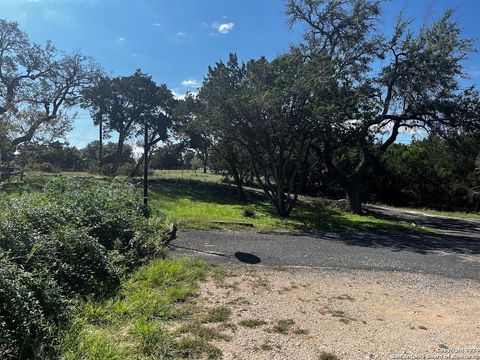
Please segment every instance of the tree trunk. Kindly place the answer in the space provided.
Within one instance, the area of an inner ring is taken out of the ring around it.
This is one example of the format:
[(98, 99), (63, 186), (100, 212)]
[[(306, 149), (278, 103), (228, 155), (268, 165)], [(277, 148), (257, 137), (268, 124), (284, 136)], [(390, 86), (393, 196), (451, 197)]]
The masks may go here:
[(123, 149), (125, 138), (124, 134), (120, 133), (116, 151), (115, 159), (113, 167), (111, 176), (114, 177), (116, 176), (119, 168), (122, 157)]
[(361, 214), (362, 212), (361, 193), (360, 188), (360, 182), (358, 181), (353, 181), (348, 187), (344, 188), (345, 192), (346, 192), (346, 196), (348, 203), (348, 210), (355, 214)]
[(240, 199), (244, 201), (246, 200), (246, 196), (244, 191), (243, 188), (243, 181), (239, 174), (237, 169), (235, 165), (231, 164), (233, 163), (227, 159), (226, 160), (227, 164), (230, 169), (230, 172), (233, 178), (239, 194)]
[(280, 182), (277, 186), (277, 201), (276, 206), (278, 215), (281, 217), (288, 217), (290, 214), (290, 206), (288, 206), (284, 188), (280, 180)]
[(327, 147), (323, 152), (318, 148), (315, 149), (319, 155), (323, 155), (324, 161), (328, 171), (345, 192), (348, 203), (348, 209), (353, 213), (358, 214), (362, 213), (361, 199), (360, 192), (363, 176), (371, 160), (370, 155), (363, 148), (362, 159), (356, 167), (351, 176), (347, 176), (340, 171), (333, 162), (333, 157), (331, 152)]
[(208, 157), (208, 150), (206, 150), (203, 157), (204, 158), (203, 165), (203, 173), (205, 173), (206, 175), (207, 171)]

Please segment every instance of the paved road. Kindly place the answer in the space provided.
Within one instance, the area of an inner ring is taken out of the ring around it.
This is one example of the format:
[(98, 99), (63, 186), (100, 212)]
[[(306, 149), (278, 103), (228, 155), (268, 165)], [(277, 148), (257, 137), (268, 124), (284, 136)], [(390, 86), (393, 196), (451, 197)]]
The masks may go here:
[(404, 221), (408, 223), (414, 223), (418, 225), (422, 225), (438, 229), (443, 233), (449, 235), (467, 236), (476, 238), (480, 238), (480, 221), (460, 219), (453, 217), (433, 215), (423, 213), (420, 211), (407, 210), (370, 205), (364, 205), (364, 209), (374, 214), (379, 217)]
[(434, 274), (455, 278), (466, 278), (480, 280), (480, 222), (408, 212), (395, 209), (368, 206), (369, 210), (380, 216), (399, 219), (421, 225), (426, 225), (437, 228), (442, 234), (426, 234), (411, 232), (373, 231), (320, 232), (299, 234), (261, 233), (245, 231), (180, 230), (177, 238), (170, 245), (173, 254), (197, 256), (221, 262), (314, 267), (327, 267), (345, 269), (371, 269), (414, 272)]

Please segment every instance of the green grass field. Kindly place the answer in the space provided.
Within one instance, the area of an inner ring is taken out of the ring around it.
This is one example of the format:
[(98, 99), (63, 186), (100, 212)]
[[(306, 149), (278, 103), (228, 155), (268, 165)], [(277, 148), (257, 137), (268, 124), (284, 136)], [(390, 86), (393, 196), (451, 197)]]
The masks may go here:
[[(402, 223), (373, 217), (356, 215), (328, 208), (321, 199), (302, 197), (299, 205), (287, 219), (276, 216), (274, 207), (266, 200), (261, 191), (254, 189), (246, 189), (248, 201), (242, 201), (239, 197), (236, 189), (233, 185), (223, 184), (220, 176), (189, 171), (164, 171), (155, 173), (150, 186), (151, 207), (155, 210), (160, 209), (165, 211), (169, 221), (176, 222), (180, 227), (197, 228), (239, 228), (252, 229), (241, 225), (220, 223), (215, 222), (235, 222), (252, 224), (253, 230), (270, 231), (323, 230), (345, 230), (349, 229), (364, 230), (410, 230), (414, 227)], [(246, 208), (253, 209), (257, 215), (253, 218), (246, 217), (242, 214)]]

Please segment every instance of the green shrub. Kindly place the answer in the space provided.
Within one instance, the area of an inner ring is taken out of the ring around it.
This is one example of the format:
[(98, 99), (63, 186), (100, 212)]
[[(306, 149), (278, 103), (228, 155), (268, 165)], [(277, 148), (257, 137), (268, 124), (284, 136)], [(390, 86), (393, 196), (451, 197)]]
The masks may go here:
[(59, 328), (65, 324), (69, 314), (68, 305), (77, 298), (98, 298), (110, 295), (118, 288), (120, 277), (126, 271), (152, 257), (164, 255), (163, 240), (165, 236), (162, 218), (144, 219), (141, 200), (132, 185), (125, 182), (108, 182), (85, 178), (59, 178), (47, 184), (42, 193), (24, 195), (18, 199), (8, 200), (0, 211), (0, 359), (41, 359), (54, 358)]
[(144, 219), (142, 210), (143, 205), (134, 187), (126, 182), (116, 181), (109, 183), (88, 178), (71, 178), (65, 179), (59, 178), (47, 184), (44, 191), (47, 196), (52, 197), (66, 208), (73, 210), (70, 220), (79, 226), (87, 228), (90, 235), (98, 239), (107, 250), (118, 250), (122, 252), (128, 250), (129, 242), (135, 235), (136, 231), (142, 227)]
[(33, 272), (41, 270), (48, 271), (57, 282), (67, 296), (81, 295), (83, 297), (93, 296), (100, 297), (111, 295), (119, 284), (119, 276), (110, 264), (105, 249), (98, 241), (87, 234), (84, 230), (70, 227), (59, 228), (54, 232), (38, 239), (24, 264), (26, 270)]
[(67, 223), (69, 209), (67, 209), (51, 201), (41, 194), (30, 194), (17, 199), (11, 200), (6, 204), (7, 208), (0, 218), (0, 249), (11, 253), (17, 257), (26, 257), (30, 252), (39, 237), (43, 235), (51, 232)]
[(252, 207), (247, 207), (243, 209), (243, 213), (241, 214), (245, 217), (250, 218), (256, 218), (257, 216), (255, 209)]
[(0, 359), (50, 359), (55, 351), (56, 337), (56, 326), (67, 318), (67, 304), (56, 285), (56, 282), (45, 273), (33, 275), (17, 265), (1, 259), (0, 264)]

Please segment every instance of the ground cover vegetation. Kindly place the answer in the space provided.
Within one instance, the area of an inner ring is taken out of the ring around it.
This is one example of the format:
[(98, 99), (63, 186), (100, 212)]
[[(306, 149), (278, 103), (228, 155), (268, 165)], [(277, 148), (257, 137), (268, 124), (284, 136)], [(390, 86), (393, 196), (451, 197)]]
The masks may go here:
[(2, 200), (0, 219), (0, 352), (3, 359), (37, 359), (55, 358), (59, 344), (59, 331), (68, 326), (76, 305), (84, 300), (106, 298), (116, 293), (124, 276), (151, 258), (164, 255), (164, 220), (158, 217), (144, 218), (141, 201), (131, 184), (116, 181), (108, 183), (87, 178), (55, 179), (48, 183), (41, 192), (34, 192), (19, 197)]

